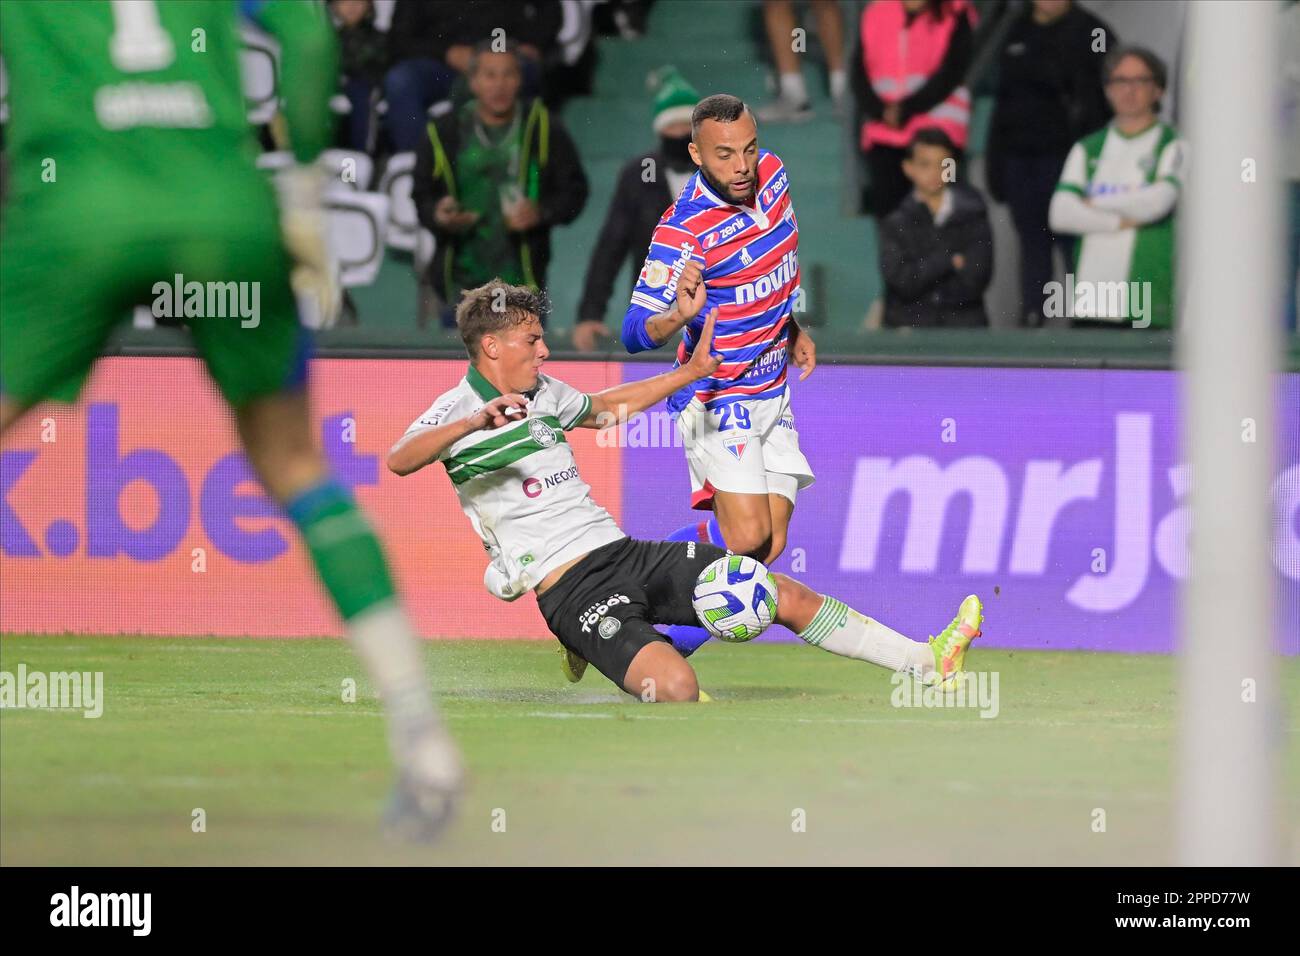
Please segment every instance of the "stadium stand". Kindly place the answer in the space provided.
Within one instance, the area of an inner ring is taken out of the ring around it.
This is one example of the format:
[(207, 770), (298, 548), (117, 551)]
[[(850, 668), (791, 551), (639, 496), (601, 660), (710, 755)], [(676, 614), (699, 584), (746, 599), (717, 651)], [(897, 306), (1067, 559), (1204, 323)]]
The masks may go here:
[[(1169, 367), (1173, 335), (1163, 332), (1119, 337), (1053, 327), (1031, 330), (1021, 327), (1017, 240), (1008, 205), (988, 199), (988, 214), (993, 237), (993, 277), (985, 296), (990, 331), (880, 329), (882, 292), (876, 220), (859, 212), (869, 165), (858, 147), (859, 130), (834, 110), (813, 17), (805, 10), (799, 23), (808, 30), (804, 74), (813, 115), (803, 123), (760, 123), (760, 143), (780, 155), (789, 170), (801, 228), (800, 258), (807, 309), (800, 320), (815, 331), (824, 360), (1143, 367)], [(646, 80), (658, 69), (673, 64), (702, 95), (726, 90), (759, 107), (776, 92), (760, 2), (665, 0), (603, 4), (595, 0), (552, 0), (560, 6), (559, 31), (544, 69), (544, 95), (574, 139), (590, 183), (590, 196), (580, 217), (552, 234), (550, 342), (559, 354), (569, 349), (587, 265), (622, 164), (629, 156), (657, 145), (650, 124), (653, 97)], [(455, 335), (429, 321), (431, 293), (420, 280), (435, 252), (434, 237), (419, 226), (411, 196), (414, 153), (394, 151), (384, 131), (385, 102), (374, 103), (369, 152), (332, 150), (328, 161), (351, 172), (333, 198), (331, 230), (348, 299), (339, 325), (322, 335), (321, 348), (366, 352), (410, 348), (425, 354), (460, 347)], [(1000, 48), (1014, 20), (1031, 6), (1017, 0), (972, 0), (978, 15), (973, 61), (965, 80), (973, 99), (964, 165), (966, 181), (989, 198), (984, 166)], [(1156, 6), (1087, 0), (1077, 5), (1115, 25), (1119, 36), (1149, 45), (1169, 60), (1172, 78), (1163, 116), (1177, 123), (1177, 71), (1185, 11), (1181, 0)], [(264, 169), (273, 170), (283, 162), (283, 140), (277, 130), (277, 46), (262, 33), (245, 27), (242, 62), (250, 121), (261, 130)], [(122, 337), (123, 349), (170, 350), (171, 329), (152, 329), (146, 311)], [(604, 317), (610, 330), (618, 329), (631, 276), (622, 265)], [(401, 0), (374, 0), (374, 28), (386, 36)], [(846, 44), (856, 39), (865, 2), (842, 2)], [(429, 106), (430, 120), (467, 95), (461, 79), (447, 99)], [(340, 143), (347, 142), (348, 98), (339, 95)], [(4, 120), (3, 67), (0, 63), (0, 123)], [(600, 347), (624, 357), (614, 337)], [(1292, 364), (1300, 350), (1293, 339)]]

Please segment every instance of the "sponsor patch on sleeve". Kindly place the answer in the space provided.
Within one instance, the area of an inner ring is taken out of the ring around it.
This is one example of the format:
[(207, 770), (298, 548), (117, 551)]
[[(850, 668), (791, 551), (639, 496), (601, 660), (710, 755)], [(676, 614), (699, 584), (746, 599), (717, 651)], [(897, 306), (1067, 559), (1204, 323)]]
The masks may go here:
[(453, 396), (438, 403), (417, 421), (416, 427), (426, 427), (440, 425), (456, 402), (457, 398)]
[(645, 284), (652, 288), (661, 288), (668, 283), (671, 271), (667, 263), (651, 259), (646, 262), (642, 274)]

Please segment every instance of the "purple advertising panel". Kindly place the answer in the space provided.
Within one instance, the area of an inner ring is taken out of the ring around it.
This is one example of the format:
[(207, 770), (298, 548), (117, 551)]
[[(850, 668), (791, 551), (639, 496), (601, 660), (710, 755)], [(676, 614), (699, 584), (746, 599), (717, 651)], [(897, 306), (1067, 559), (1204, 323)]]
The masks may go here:
[[(791, 389), (794, 421), (817, 482), (800, 493), (786, 550), (773, 566), (916, 638), (939, 632), (967, 592), (984, 597), (988, 646), (1166, 652), (1174, 646), (1177, 587), (1187, 573), (1187, 470), (1177, 443), (1179, 377), (1170, 372), (825, 366)], [(239, 454), (228, 419), (194, 359), (105, 359), (78, 406), (43, 408), (6, 436), (0, 455), (0, 630), (26, 633), (291, 635), (339, 633), (338, 624), (287, 521), (261, 495)], [(415, 415), (464, 374), (464, 361), (321, 359), (313, 367), (313, 392), (322, 444), (379, 529), (423, 635), (551, 639), (532, 598), (504, 605), (483, 590), (484, 553), (441, 468), (400, 480), (382, 467), (382, 455)], [(597, 498), (633, 536), (657, 539), (707, 514), (689, 510), (690, 488), (681, 440), (662, 405), (616, 431), (571, 433), (578, 464)], [(1300, 375), (1280, 378), (1280, 435), (1273, 496), (1277, 519), (1272, 555), (1283, 650), (1300, 654)], [(663, 370), (660, 364), (556, 362), (547, 370), (587, 392)], [(190, 395), (191, 416), (155, 415), (160, 394)], [(767, 639), (791, 639), (777, 627)]]
[[(967, 593), (979, 593), (986, 604), (985, 642), (993, 647), (1166, 653), (1174, 649), (1178, 584), (1188, 575), (1188, 468), (1179, 449), (1179, 378), (1172, 372), (1142, 371), (821, 366), (806, 382), (791, 384), (795, 423), (817, 481), (799, 495), (786, 551), (774, 566), (915, 638), (939, 633)], [(623, 525), (635, 537), (660, 537), (707, 514), (689, 510), (690, 488), (682, 446), (664, 447), (667, 430), (651, 426), (629, 429), (624, 444)], [(1300, 375), (1280, 378), (1280, 440), (1273, 492), (1277, 518), (1273, 554), (1282, 651), (1300, 654)], [(636, 379), (662, 370), (663, 366), (627, 365), (627, 375)]]

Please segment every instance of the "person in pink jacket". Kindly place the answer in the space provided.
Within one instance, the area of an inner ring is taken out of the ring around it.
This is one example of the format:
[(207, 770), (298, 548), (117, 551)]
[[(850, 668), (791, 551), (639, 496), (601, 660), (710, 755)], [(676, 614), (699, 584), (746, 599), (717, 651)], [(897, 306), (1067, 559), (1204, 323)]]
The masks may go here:
[(867, 156), (871, 178), (868, 211), (879, 218), (893, 211), (912, 188), (901, 170), (906, 146), (920, 128), (939, 127), (960, 151), (966, 147), (971, 105), (970, 92), (961, 84), (972, 59), (975, 12), (966, 0), (875, 0), (863, 10), (852, 67), (855, 96), (861, 119), (860, 146)]

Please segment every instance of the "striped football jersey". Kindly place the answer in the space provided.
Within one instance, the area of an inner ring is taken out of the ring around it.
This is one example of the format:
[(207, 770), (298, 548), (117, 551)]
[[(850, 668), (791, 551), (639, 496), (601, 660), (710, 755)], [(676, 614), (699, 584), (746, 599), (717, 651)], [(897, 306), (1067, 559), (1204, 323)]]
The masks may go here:
[(719, 309), (712, 347), (723, 359), (715, 375), (698, 381), (667, 399), (670, 411), (676, 413), (697, 397), (708, 409), (741, 399), (768, 399), (785, 393), (790, 325), (799, 289), (798, 228), (790, 198), (787, 172), (776, 154), (760, 149), (754, 208), (735, 205), (721, 199), (697, 170), (658, 223), (624, 319), (623, 341), (631, 353), (656, 347), (645, 331), (646, 319), (673, 307), (679, 275), (691, 259), (701, 264), (706, 288), (706, 306), (684, 329), (677, 351), (676, 366), (688, 361), (709, 310)]

